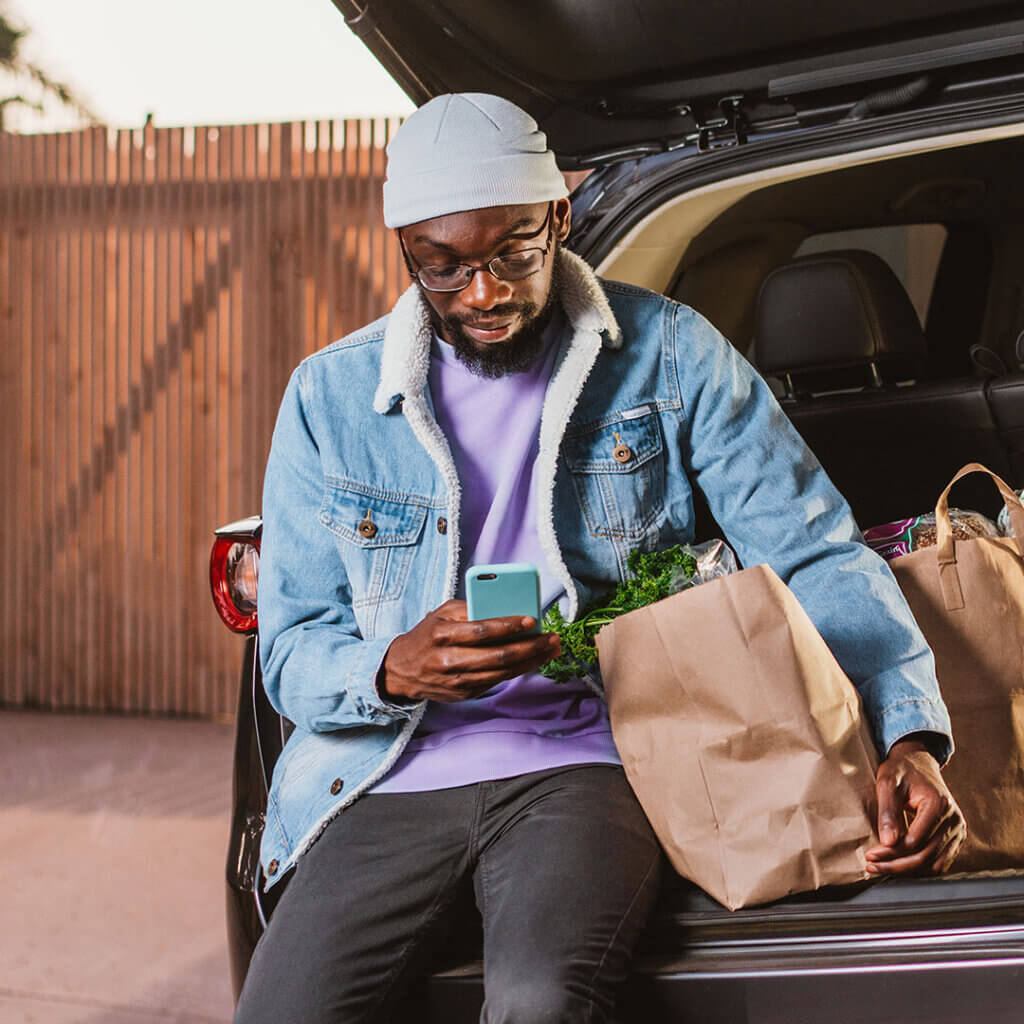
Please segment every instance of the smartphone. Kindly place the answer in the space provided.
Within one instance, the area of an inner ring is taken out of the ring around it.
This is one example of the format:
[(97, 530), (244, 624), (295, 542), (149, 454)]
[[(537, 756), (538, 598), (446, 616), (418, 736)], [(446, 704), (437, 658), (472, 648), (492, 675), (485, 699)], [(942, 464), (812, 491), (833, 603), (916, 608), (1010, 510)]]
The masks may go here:
[(540, 587), (538, 571), (534, 565), (527, 563), (504, 563), (470, 567), (466, 576), (466, 590), (469, 620), (474, 620), (510, 616), (532, 616), (536, 621), (536, 626), (523, 632), (530, 634), (540, 634)]

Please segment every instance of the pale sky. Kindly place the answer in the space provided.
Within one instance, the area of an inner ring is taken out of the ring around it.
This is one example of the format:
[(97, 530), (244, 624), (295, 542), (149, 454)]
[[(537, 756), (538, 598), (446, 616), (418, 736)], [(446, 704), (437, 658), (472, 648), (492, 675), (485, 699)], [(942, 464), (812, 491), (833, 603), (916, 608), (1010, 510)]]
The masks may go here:
[[(143, 0), (0, 0), (9, 19), (30, 30), (22, 48), (23, 55), (44, 68), (51, 77), (72, 87), (95, 113), (113, 127), (139, 127), (151, 111), (157, 126), (232, 123), (407, 114), (414, 108), (409, 100), (346, 25), (330, 0), (177, 0), (172, 5)], [(44, 119), (9, 110), (9, 127), (19, 130), (58, 130), (71, 127), (67, 117), (51, 113)]]

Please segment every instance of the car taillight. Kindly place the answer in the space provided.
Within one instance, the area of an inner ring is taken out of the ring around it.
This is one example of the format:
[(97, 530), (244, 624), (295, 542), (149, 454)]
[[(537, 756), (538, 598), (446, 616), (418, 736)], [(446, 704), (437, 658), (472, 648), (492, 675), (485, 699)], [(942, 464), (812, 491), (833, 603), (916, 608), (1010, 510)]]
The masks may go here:
[(234, 632), (247, 633), (255, 631), (257, 624), (257, 594), (259, 563), (259, 538), (250, 536), (242, 537), (229, 535), (216, 536), (211, 554), (210, 565), (210, 582), (213, 599), (218, 612), (226, 625)]

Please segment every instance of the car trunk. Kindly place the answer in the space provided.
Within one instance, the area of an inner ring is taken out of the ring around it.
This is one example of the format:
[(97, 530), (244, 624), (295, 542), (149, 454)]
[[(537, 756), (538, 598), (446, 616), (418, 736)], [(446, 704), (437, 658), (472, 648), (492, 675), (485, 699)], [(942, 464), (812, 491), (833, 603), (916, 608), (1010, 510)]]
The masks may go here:
[(729, 117), (730, 101), (739, 98), (745, 119), (791, 118), (807, 97), (837, 90), (858, 98), (891, 80), (1021, 55), (1024, 35), (1019, 5), (981, 0), (871, 0), (855, 5), (824, 5), (808, 0), (752, 5), (739, 0), (684, 5), (668, 0), (587, 2), (576, 0), (511, 5), (462, 0), (332, 0), (350, 26), (417, 104), (444, 92), (473, 91), (498, 93), (520, 104), (537, 118), (565, 168), (595, 166), (631, 153), (672, 149)]
[[(939, 879), (895, 880), (842, 890), (825, 890), (765, 906), (729, 912), (674, 874), (666, 881), (658, 911), (643, 938), (619, 1002), (619, 1019), (709, 1022), (771, 1022), (889, 1024), (893, 1021), (1016, 1020), (1024, 981), (1024, 871), (976, 876), (952, 875)], [(475, 1020), (482, 1004), (482, 965), (478, 953), (465, 939), (475, 928), (470, 922), (459, 939), (439, 953), (434, 975), (410, 995), (407, 1020)]]

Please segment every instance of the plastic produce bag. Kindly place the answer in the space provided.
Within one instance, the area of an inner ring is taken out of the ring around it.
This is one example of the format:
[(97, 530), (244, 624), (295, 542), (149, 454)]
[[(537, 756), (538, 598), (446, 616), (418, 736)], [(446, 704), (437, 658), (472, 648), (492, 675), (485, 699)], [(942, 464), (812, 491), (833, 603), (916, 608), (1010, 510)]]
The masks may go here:
[(692, 583), (705, 583), (739, 571), (739, 567), (734, 553), (730, 547), (720, 538), (687, 548), (695, 557), (697, 564), (696, 575)]
[(671, 583), (665, 596), (670, 596), (692, 587), (739, 571), (739, 567), (735, 554), (723, 539), (713, 539), (696, 545), (683, 545), (682, 550), (696, 561), (696, 568), (692, 576), (680, 569), (673, 573)]
[[(1015, 537), (1016, 535), (1010, 517), (1009, 511), (1005, 503), (1003, 509), (999, 512), (997, 520), (997, 527), (1000, 535), (1006, 537)], [(1024, 498), (1024, 490), (1014, 491), (1018, 498)]]

